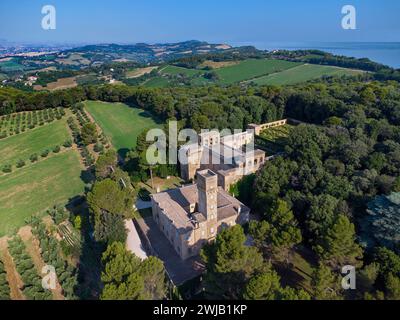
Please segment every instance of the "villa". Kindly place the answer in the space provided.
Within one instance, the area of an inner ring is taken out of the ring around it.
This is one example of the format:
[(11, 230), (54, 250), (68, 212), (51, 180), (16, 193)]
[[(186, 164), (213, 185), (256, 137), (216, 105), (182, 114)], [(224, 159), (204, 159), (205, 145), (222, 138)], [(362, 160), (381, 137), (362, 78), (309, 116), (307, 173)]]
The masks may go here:
[(207, 243), (215, 239), (217, 234), (224, 228), (245, 223), (249, 220), (250, 209), (233, 197), (228, 194), (224, 189), (218, 186), (218, 175), (209, 169), (197, 172), (197, 183), (179, 188), (151, 195), (153, 219), (170, 242), (180, 257), (184, 260), (198, 255), (202, 247)]

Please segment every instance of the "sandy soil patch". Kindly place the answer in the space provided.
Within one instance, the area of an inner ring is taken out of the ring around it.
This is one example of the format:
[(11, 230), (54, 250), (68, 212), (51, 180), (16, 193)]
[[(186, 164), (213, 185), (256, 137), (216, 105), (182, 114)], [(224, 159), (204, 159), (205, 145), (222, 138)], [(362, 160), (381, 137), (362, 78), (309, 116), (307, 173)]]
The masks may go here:
[(221, 68), (236, 65), (240, 63), (237, 61), (225, 61), (217, 62), (209, 60), (208, 60), (204, 62), (199, 66), (204, 67), (212, 67), (213, 69), (217, 69)]
[(131, 60), (124, 58), (118, 58), (120, 59), (115, 59), (112, 61), (117, 62), (127, 62), (131, 61)]
[(34, 90), (50, 90), (50, 91), (66, 89), (75, 87), (78, 85), (76, 81), (76, 77), (70, 77), (66, 78), (63, 78), (59, 79), (55, 82), (50, 83), (45, 87), (44, 87), (40, 85), (36, 85), (34, 86)]
[[(41, 251), (39, 241), (33, 236), (32, 231), (30, 226), (26, 226), (21, 228), (18, 233), (21, 238), (24, 242), (26, 246), (26, 250), (32, 259), (35, 266), (39, 275), (41, 274), (41, 269), (47, 264), (43, 260), (41, 256)], [(57, 285), (55, 290), (52, 290), (53, 299), (56, 300), (65, 300), (65, 299), (62, 293), (62, 289), (60, 285), (57, 280)]]
[(223, 45), (219, 45), (215, 47), (215, 48), (224, 50), (232, 48), (231, 46), (226, 44), (221, 44)]
[(144, 75), (149, 73), (158, 68), (157, 66), (151, 66), (153, 67), (148, 67), (137, 69), (130, 71), (127, 72), (126, 75), (127, 78), (137, 78)]
[(0, 239), (0, 254), (2, 258), (7, 275), (7, 280), (10, 286), (10, 296), (12, 300), (24, 300), (26, 299), (23, 294), (21, 290), (24, 284), (19, 274), (16, 270), (16, 268), (12, 258), (8, 250), (8, 237), (4, 237)]

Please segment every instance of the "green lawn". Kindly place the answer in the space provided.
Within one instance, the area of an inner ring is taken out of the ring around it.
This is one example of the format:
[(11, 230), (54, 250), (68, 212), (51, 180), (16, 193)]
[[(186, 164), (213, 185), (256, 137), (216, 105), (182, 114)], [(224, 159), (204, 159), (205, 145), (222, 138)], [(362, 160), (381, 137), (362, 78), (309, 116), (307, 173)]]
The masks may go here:
[(281, 71), (298, 66), (300, 64), (298, 63), (281, 60), (255, 59), (250, 59), (241, 62), (235, 65), (221, 68), (214, 71), (220, 76), (220, 82), (224, 84), (230, 84), (243, 81), (248, 80), (269, 74)]
[(27, 167), (17, 170), (10, 174), (0, 176), (0, 237), (15, 231), (15, 229), (25, 225), (25, 221), (33, 214), (44, 214), (46, 210), (56, 204), (66, 203), (68, 199), (81, 194), (84, 190), (84, 183), (81, 179), (82, 168), (80, 164), (79, 154), (73, 150), (54, 155), (45, 160), (39, 162)]
[(135, 147), (138, 135), (146, 129), (160, 127), (149, 113), (141, 109), (130, 107), (122, 103), (108, 103), (93, 101), (87, 101), (85, 104), (87, 111), (93, 116), (95, 120), (101, 127), (106, 135), (111, 139), (114, 146), (122, 156), (128, 150)]
[(256, 137), (256, 145), (260, 148), (267, 152), (268, 155), (276, 154), (284, 151), (284, 148), (287, 142), (287, 138), (293, 129), (292, 125), (287, 124), (287, 125), (271, 128), (265, 130), (261, 132), (260, 136)]
[(294, 84), (320, 78), (323, 76), (331, 76), (350, 75), (354, 75), (362, 73), (362, 71), (355, 70), (330, 66), (325, 66), (308, 64), (304, 64), (295, 67), (281, 72), (272, 74), (265, 76), (253, 80), (251, 81), (259, 85), (287, 85)]
[(67, 140), (71, 138), (66, 125), (66, 117), (64, 118), (53, 122), (19, 134), (0, 140), (0, 166), (7, 164), (15, 165), (18, 160), (21, 159), (27, 161), (34, 152), (40, 155), (41, 152), (47, 149), (51, 149), (58, 145), (62, 145)]
[(197, 74), (204, 73), (204, 71), (193, 69), (186, 68), (170, 65), (160, 71), (160, 73), (164, 74), (168, 74), (173, 75), (183, 74), (187, 76), (192, 76)]

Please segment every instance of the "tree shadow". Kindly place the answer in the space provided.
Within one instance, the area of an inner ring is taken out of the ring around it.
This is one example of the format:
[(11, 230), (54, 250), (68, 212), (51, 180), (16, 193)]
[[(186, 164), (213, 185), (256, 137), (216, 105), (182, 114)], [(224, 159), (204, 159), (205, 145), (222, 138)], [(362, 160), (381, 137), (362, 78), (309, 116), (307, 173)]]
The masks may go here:
[(95, 178), (91, 169), (86, 169), (88, 170), (82, 170), (80, 176), (81, 180), (86, 184), (93, 182)]
[(102, 290), (101, 273), (101, 255), (103, 251), (103, 246), (96, 242), (93, 236), (94, 231), (91, 223), (90, 222), (90, 213), (86, 202), (84, 202), (81, 207), (79, 212), (83, 221), (81, 230), (82, 246), (80, 257), (79, 256), (78, 277), (79, 286), (76, 293), (79, 299), (85, 300), (98, 299)]
[(117, 151), (118, 155), (120, 158), (121, 159), (125, 159), (127, 154), (130, 150), (131, 149), (126, 148), (122, 148)]
[(75, 295), (81, 300), (87, 300), (98, 299), (102, 289), (101, 274), (101, 255), (103, 251), (103, 247), (96, 242), (93, 237), (93, 229), (90, 222), (90, 213), (84, 196), (76, 196), (69, 199), (66, 209), (70, 212), (71, 216), (81, 216), (82, 222), (80, 231), (81, 237), (81, 247), (80, 252), (76, 257), (79, 262), (76, 268), (78, 283), (74, 290)]
[(133, 109), (137, 109), (141, 111), (139, 114), (141, 117), (146, 118), (151, 118), (155, 123), (160, 124), (164, 124), (164, 120), (163, 122), (158, 116), (147, 110), (145, 110), (136, 105), (135, 103), (131, 102), (125, 102), (126, 105)]

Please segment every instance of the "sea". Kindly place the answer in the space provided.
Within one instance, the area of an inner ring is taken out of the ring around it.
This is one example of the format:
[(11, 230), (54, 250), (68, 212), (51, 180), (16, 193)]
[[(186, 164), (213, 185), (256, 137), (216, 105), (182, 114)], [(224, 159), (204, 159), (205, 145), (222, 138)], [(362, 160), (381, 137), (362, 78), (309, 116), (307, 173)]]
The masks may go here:
[(312, 49), (316, 49), (337, 55), (341, 55), (358, 58), (368, 58), (373, 61), (398, 69), (400, 68), (400, 42), (255, 42), (247, 43), (242, 42), (238, 43), (235, 43), (235, 46), (252, 45), (259, 49), (268, 50), (284, 49), (287, 50)]

